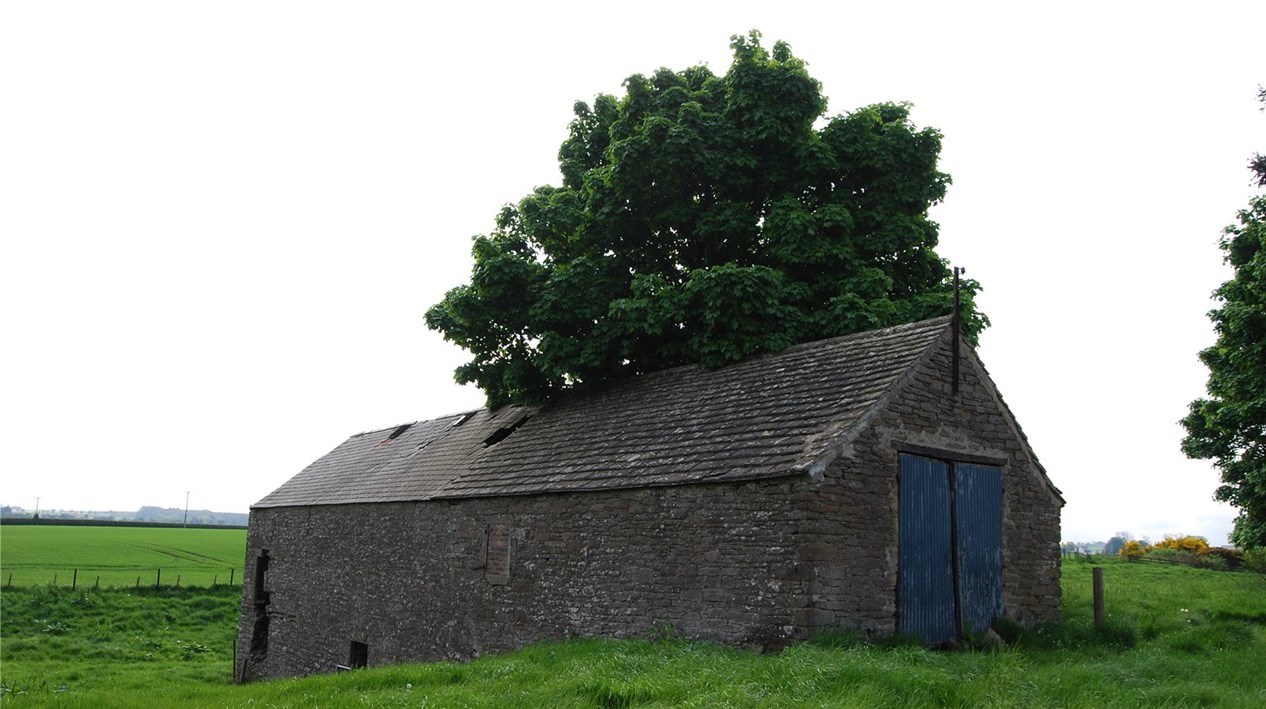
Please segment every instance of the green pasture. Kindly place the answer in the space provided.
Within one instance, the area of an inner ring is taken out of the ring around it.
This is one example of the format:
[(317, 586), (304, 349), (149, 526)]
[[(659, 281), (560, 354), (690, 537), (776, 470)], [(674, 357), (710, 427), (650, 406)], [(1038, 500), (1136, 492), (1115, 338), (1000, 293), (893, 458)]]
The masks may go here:
[(56, 586), (70, 586), (77, 570), (78, 587), (93, 587), (98, 581), (102, 587), (133, 587), (138, 584), (152, 586), (161, 579), (162, 586), (176, 585), (178, 577), (181, 586), (210, 586), (214, 583), (228, 584), (232, 574), (234, 583), (240, 583), (245, 554), (246, 532), (240, 529), (207, 529), (34, 525), (26, 526), (0, 526), (0, 584), (26, 587), (51, 584), (56, 579)]
[[(782, 652), (761, 654), (673, 637), (670, 627), (652, 638), (545, 643), (468, 663), (412, 664), (238, 686), (230, 684), (232, 651), (240, 594), (232, 588), (79, 590), (44, 587), (1, 589), (0, 704), (15, 706), (98, 707), (174, 706), (189, 707), (1071, 707), (1266, 707), (1266, 576), (1096, 558), (1064, 562), (1064, 620), (1033, 628), (999, 625), (1009, 644), (1004, 649), (972, 641), (961, 651), (933, 651), (901, 640), (871, 643), (847, 632), (826, 633)], [(1105, 567), (1108, 624), (1098, 631), (1092, 622), (1091, 571), (1095, 564)]]

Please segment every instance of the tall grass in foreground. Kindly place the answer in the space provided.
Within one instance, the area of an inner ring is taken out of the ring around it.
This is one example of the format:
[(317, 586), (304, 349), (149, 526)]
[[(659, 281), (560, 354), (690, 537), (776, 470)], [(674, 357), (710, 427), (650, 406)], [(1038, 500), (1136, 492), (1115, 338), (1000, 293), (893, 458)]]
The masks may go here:
[[(229, 651), (237, 609), (237, 593), (175, 592), (72, 594), (64, 590), (3, 592), (3, 703), (19, 706), (126, 707), (138, 706), (519, 707), (749, 706), (754, 707), (921, 707), (1266, 706), (1266, 580), (1261, 576), (1105, 560), (1109, 628), (1097, 633), (1091, 620), (1091, 563), (1069, 562), (1064, 567), (1065, 621), (1035, 629), (1001, 628), (1013, 641), (1009, 648), (938, 652), (894, 641), (878, 647), (847, 633), (829, 633), (780, 653), (761, 654), (675, 639), (589, 640), (540, 644), (518, 652), (463, 664), (441, 663), (377, 668), (311, 678), (229, 686)], [(207, 650), (187, 650), (191, 642)]]

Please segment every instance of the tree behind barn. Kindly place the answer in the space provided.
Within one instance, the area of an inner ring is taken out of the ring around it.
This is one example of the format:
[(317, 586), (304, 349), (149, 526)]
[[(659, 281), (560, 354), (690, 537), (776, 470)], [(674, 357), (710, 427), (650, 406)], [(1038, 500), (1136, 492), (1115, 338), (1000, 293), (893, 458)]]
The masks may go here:
[[(599, 94), (591, 106), (578, 101), (568, 137), (559, 150), (563, 185), (540, 187), (498, 215), (494, 232), (474, 239), (471, 283), (453, 289), (426, 313), (427, 325), (472, 353), (472, 360), (456, 369), (456, 380), (481, 386), (491, 405), (538, 402), (561, 389), (691, 362), (713, 367), (797, 343), (949, 314), (952, 300), (950, 269), (935, 252), (938, 230), (927, 209), (942, 199), (951, 178), (936, 168), (942, 138), (937, 130), (914, 127), (905, 104), (874, 105), (820, 122), (827, 105), (820, 86), (782, 41), (767, 52), (755, 33), (732, 38), (733, 64), (721, 78), (702, 67), (628, 77), (623, 98)], [(988, 322), (972, 305), (979, 284), (968, 280), (964, 289), (966, 331), (974, 337)]]
[[(1213, 293), (1220, 305), (1209, 314), (1215, 325), (1218, 341), (1199, 355), (1209, 369), (1208, 397), (1193, 401), (1183, 423), (1189, 433), (1182, 443), (1184, 452), (1192, 458), (1213, 458), (1221, 473), (1222, 482), (1215, 497), (1240, 509), (1231, 538), (1241, 548), (1266, 548), (1266, 195), (1257, 195), (1238, 215), (1238, 223), (1225, 228), (1220, 244), (1224, 261), (1232, 267), (1234, 275)], [(1256, 154), (1249, 163), (1258, 186), (1266, 187), (1266, 158)], [(1266, 90), (1259, 91), (1259, 98), (1266, 106)]]

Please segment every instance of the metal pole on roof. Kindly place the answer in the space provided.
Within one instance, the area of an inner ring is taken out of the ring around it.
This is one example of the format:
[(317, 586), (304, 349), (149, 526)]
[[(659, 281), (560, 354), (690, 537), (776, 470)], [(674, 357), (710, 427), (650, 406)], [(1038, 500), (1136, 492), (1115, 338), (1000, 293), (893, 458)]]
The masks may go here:
[(953, 283), (952, 342), (952, 394), (957, 395), (959, 391), (960, 355), (959, 348), (961, 308), (960, 289), (960, 275), (965, 273), (965, 268), (959, 267), (952, 268), (953, 276)]

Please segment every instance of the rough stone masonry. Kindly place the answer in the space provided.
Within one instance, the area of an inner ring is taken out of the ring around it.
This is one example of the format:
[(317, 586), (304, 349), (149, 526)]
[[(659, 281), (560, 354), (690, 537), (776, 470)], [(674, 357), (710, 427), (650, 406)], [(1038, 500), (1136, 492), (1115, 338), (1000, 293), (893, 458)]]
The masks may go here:
[(1004, 614), (1024, 623), (1058, 618), (1060, 597), (1058, 531), (1061, 500), (973, 351), (964, 344), (958, 394), (951, 392), (951, 334), (946, 318), (803, 346), (711, 373), (684, 367), (613, 391), (530, 410), (482, 411), (354, 437), (252, 508), (237, 671), (239, 681), (333, 671), (342, 666), (472, 657), (576, 636), (643, 637), (663, 633), (765, 650), (779, 649), (824, 628), (849, 628), (875, 636), (899, 631), (899, 459), (901, 453), (994, 465), (1002, 474), (1002, 605)]

